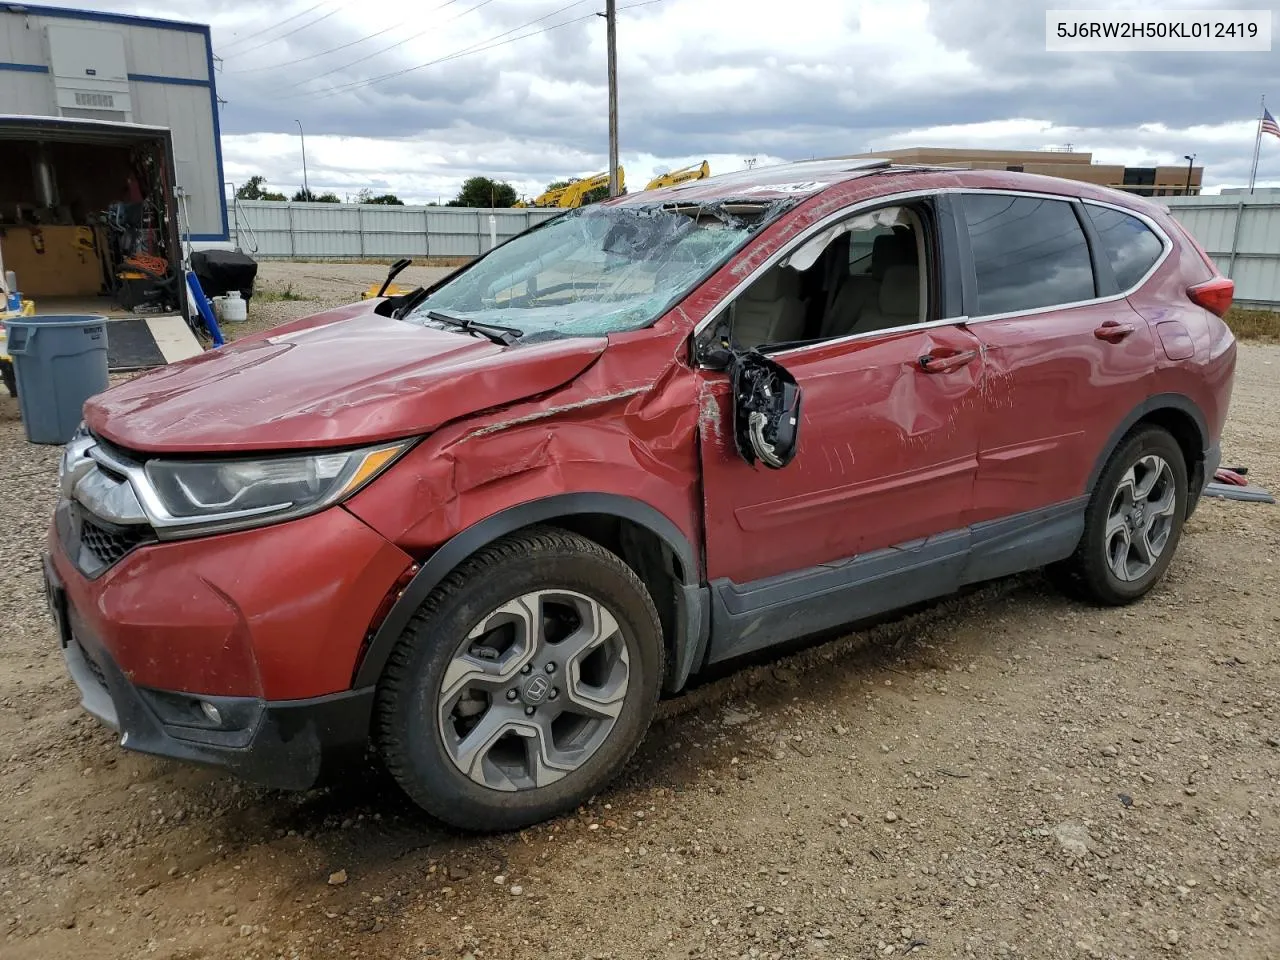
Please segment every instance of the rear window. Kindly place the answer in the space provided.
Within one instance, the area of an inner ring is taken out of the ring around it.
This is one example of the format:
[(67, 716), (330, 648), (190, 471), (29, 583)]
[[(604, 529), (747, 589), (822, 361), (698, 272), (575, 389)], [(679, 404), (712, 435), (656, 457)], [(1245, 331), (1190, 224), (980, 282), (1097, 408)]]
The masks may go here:
[(1049, 199), (993, 194), (966, 194), (962, 200), (976, 275), (979, 316), (1039, 309), (1092, 299), (1095, 295), (1094, 277), (1086, 237), (1069, 202)]
[(1162, 254), (1163, 242), (1141, 219), (1114, 209), (1087, 204), (1085, 206), (1100, 241), (1102, 251), (1109, 261), (1121, 292), (1131, 290), (1154, 265)]

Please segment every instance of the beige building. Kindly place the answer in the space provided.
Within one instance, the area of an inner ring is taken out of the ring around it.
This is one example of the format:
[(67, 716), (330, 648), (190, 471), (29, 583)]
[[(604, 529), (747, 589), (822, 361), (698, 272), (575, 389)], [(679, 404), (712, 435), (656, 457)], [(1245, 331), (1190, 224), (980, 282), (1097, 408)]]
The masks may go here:
[(1190, 169), (1190, 185), (1188, 190), (1188, 165), (1136, 167), (1093, 162), (1091, 153), (1062, 150), (1025, 151), (915, 147), (898, 150), (880, 151), (850, 155), (854, 158), (885, 158), (904, 163), (955, 166), (964, 168), (1018, 171), (1082, 181), (1146, 196), (1176, 196), (1200, 194), (1203, 168), (1192, 165)]

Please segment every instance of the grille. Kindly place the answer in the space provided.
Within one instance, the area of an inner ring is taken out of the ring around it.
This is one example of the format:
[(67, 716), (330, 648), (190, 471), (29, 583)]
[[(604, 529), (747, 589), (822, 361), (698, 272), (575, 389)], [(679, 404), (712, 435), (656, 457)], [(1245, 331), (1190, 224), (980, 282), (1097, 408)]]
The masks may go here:
[(107, 685), (104, 673), (98, 662), (91, 656), (78, 639), (73, 640), (76, 645), (82, 658), (100, 686), (106, 689)]
[(151, 534), (147, 527), (108, 529), (98, 524), (82, 511), (81, 537), (82, 543), (104, 567), (113, 564), (135, 547), (151, 539)]
[(110, 94), (94, 93), (88, 93), (76, 91), (74, 95), (76, 105), (80, 107), (105, 108), (110, 109), (114, 107), (114, 102), (113, 98)]

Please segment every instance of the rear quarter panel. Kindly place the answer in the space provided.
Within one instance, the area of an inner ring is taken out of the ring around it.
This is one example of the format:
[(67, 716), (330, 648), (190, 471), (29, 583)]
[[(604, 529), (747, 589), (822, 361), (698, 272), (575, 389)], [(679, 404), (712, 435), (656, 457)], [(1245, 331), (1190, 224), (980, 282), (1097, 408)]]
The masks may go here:
[[(1211, 278), (1215, 272), (1201, 256), (1178, 223), (1163, 210), (1151, 205), (1143, 210), (1156, 221), (1173, 242), (1173, 249), (1156, 273), (1128, 298), (1132, 308), (1150, 324), (1156, 337), (1154, 393), (1182, 395), (1190, 399), (1201, 412), (1208, 433), (1206, 444), (1218, 444), (1228, 412), (1233, 385), (1237, 351), (1235, 338), (1224, 321), (1191, 301), (1186, 288)], [(1179, 335), (1184, 330), (1193, 351), (1192, 356), (1181, 356), (1179, 352), (1165, 349), (1159, 333), (1163, 325), (1176, 325)]]

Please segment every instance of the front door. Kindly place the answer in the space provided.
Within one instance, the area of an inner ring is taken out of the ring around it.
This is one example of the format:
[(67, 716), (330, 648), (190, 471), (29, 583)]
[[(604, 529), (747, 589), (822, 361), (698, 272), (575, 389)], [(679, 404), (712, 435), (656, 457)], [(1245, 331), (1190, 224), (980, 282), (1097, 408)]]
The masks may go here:
[[(961, 527), (972, 503), (984, 367), (980, 342), (963, 325), (934, 319), (945, 307), (935, 284), (939, 246), (930, 209), (924, 207), (900, 216), (892, 238), (874, 245), (855, 234), (796, 277), (767, 274), (739, 298), (733, 325), (756, 347), (788, 370), (803, 394), (796, 458), (779, 470), (745, 462), (733, 436), (729, 377), (723, 372), (699, 368), (706, 562), (713, 593), (712, 659), (719, 659), (946, 591), (964, 559), (968, 537)], [(833, 337), (772, 349), (775, 340), (808, 340), (823, 330)], [(871, 247), (885, 254), (875, 270), (865, 270)], [(831, 319), (843, 303), (853, 314)], [(831, 254), (843, 259), (832, 271)]]

